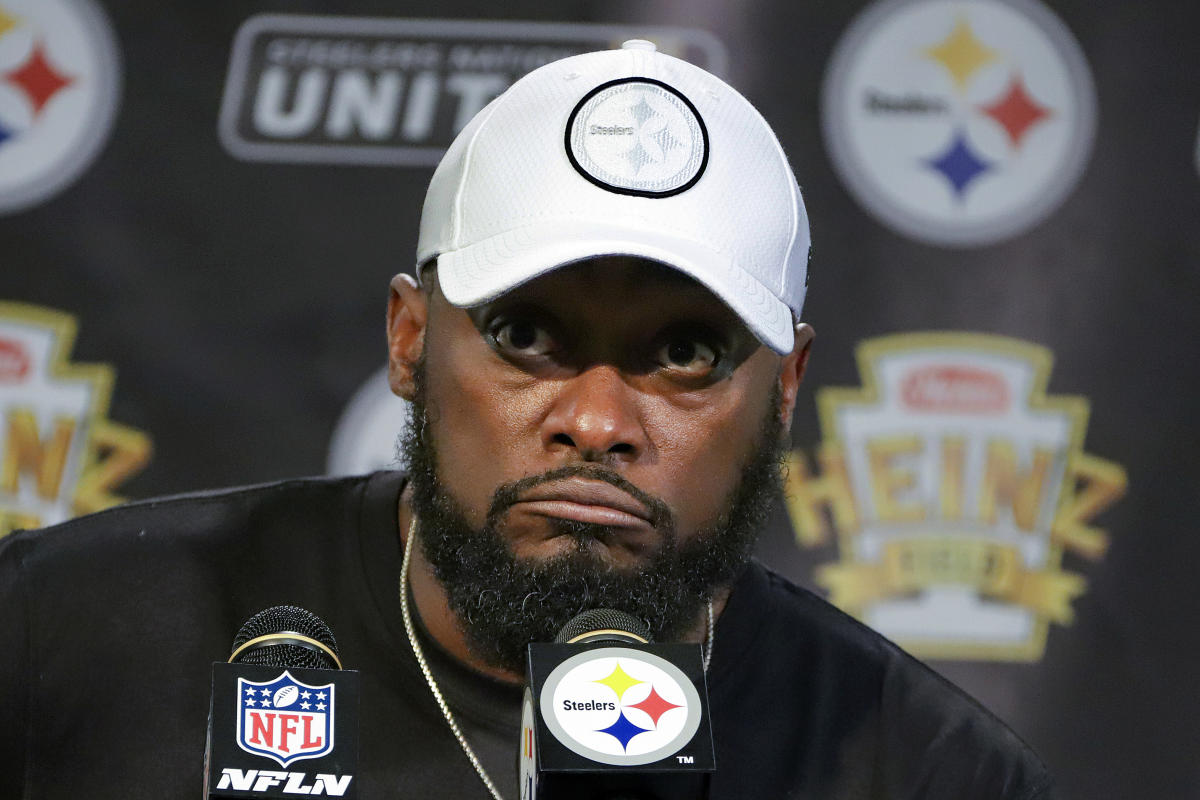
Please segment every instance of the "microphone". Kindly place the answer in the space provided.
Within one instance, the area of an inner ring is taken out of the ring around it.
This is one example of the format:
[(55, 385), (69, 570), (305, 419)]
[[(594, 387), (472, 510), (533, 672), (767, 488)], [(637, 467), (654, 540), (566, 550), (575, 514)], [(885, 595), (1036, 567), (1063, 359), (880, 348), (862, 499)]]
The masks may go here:
[(553, 643), (531, 643), (528, 647), (527, 685), (523, 708), (519, 764), (520, 800), (694, 800), (707, 797), (715, 762), (701, 647), (695, 644), (653, 643), (648, 628), (636, 617), (611, 609), (593, 609), (576, 616), (561, 629)]
[(235, 636), (229, 661), (250, 664), (259, 664), (289, 668), (330, 669), (342, 669), (336, 650), (336, 642), (327, 624), (315, 614), (297, 606), (275, 606), (259, 612), (245, 622)]
[(569, 644), (608, 641), (626, 644), (645, 644), (651, 641), (651, 635), (649, 629), (642, 621), (627, 613), (616, 610), (602, 608), (585, 611), (572, 618), (556, 635), (555, 642)]
[(343, 669), (335, 640), (328, 626), (316, 615), (300, 607), (286, 605), (268, 608), (247, 619), (235, 636), (228, 661), (212, 664), (212, 688), (205, 758), (205, 798), (285, 798), (303, 794), (356, 798), (355, 774), (357, 770), (359, 673)]

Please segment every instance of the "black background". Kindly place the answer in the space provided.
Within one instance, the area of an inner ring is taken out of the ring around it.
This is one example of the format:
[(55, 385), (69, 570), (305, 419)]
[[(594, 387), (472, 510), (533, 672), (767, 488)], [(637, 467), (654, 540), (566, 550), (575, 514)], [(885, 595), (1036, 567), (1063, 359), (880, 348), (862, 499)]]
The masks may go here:
[[(217, 121), (233, 35), (248, 17), (259, 12), (637, 23), (700, 27), (716, 33), (729, 51), (729, 78), (773, 124), (805, 189), (814, 242), (807, 320), (819, 331), (808, 386), (860, 386), (853, 348), (863, 338), (916, 330), (958, 330), (1004, 334), (1046, 345), (1056, 356), (1049, 391), (1091, 398), (1086, 451), (1127, 467), (1130, 493), (1098, 521), (1111, 535), (1111, 549), (1099, 563), (1067, 563), (1089, 579), (1071, 627), (1054, 626), (1040, 663), (938, 662), (936, 666), (1011, 723), (1049, 762), (1068, 798), (1187, 798), (1200, 791), (1200, 694), (1196, 690), (1200, 596), (1193, 586), (1200, 557), (1196, 415), (1200, 185), (1195, 159), (1200, 103), (1200, 6), (1193, 1), (1056, 0), (1049, 5), (1079, 40), (1097, 83), (1099, 124), (1094, 152), (1076, 189), (1042, 223), (1006, 242), (975, 249), (939, 248), (895, 234), (861, 209), (837, 177), (821, 139), (820, 85), (837, 39), (865, 4), (857, 1), (504, 3), (464, 2), (127, 2), (104, 0), (120, 42), (124, 68), (123, 97), (115, 130), (102, 154), (76, 183), (38, 207), (0, 217), (0, 297), (67, 311), (80, 323), (73, 360), (112, 363), (118, 372), (109, 418), (149, 433), (156, 449), (151, 464), (119, 489), (135, 497), (323, 472), (333, 428), (353, 392), (383, 363), (384, 307), (388, 277), (411, 268), (428, 169), (249, 163), (231, 158), (217, 139)], [(834, 558), (832, 550), (800, 550), (781, 510), (761, 543), (766, 560), (811, 587), (813, 568)], [(809, 453), (821, 437), (811, 390), (802, 394), (794, 424), (795, 445)]]

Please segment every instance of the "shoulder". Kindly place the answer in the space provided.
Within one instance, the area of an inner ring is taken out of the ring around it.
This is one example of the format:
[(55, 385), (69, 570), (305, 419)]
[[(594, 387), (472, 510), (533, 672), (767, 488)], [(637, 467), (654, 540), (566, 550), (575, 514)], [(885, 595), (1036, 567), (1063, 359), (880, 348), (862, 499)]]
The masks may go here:
[(299, 580), (345, 557), (345, 541), (359, 532), (364, 492), (372, 476), (296, 479), (243, 487), (191, 493), (139, 501), (81, 517), (42, 530), (14, 532), (0, 541), (0, 579), (10, 592), (16, 582), (35, 587), (37, 602), (61, 607), (91, 602), (112, 603), (116, 597), (149, 599), (155, 591), (193, 606), (198, 595), (217, 596), (229, 593), (231, 581), (253, 586), (272, 578)]
[(883, 670), (897, 660), (920, 666), (897, 646), (861, 622), (807, 589), (798, 585), (758, 561), (753, 561), (735, 585), (722, 622), (727, 622), (742, 649), (765, 646), (778, 656), (801, 660), (808, 666), (834, 666), (848, 664), (865, 679), (880, 680)]
[[(13, 722), (0, 731), (0, 768), (0, 791), (4, 795), (8, 780), (20, 780), (25, 765), (53, 765), (64, 752), (85, 752), (117, 741), (143, 752), (185, 753), (203, 745), (211, 662), (228, 653), (233, 632), (252, 612), (288, 602), (308, 608), (344, 631), (346, 623), (331, 614), (363, 584), (358, 532), (367, 477), (293, 480), (139, 501), (35, 531), (21, 531), (0, 539), (0, 638), (9, 647), (0, 666), (0, 716)], [(143, 770), (146, 785), (179, 779), (169, 770)], [(109, 680), (97, 691), (99, 677), (136, 675), (154, 680)]]
[[(741, 652), (742, 661), (759, 658), (775, 663), (765, 674), (778, 676), (767, 683), (795, 698), (789, 711), (822, 731), (823, 744), (837, 742), (825, 758), (842, 763), (847, 757), (872, 766), (872, 780), (890, 789), (884, 796), (1044, 798), (1051, 797), (1049, 773), (1033, 751), (995, 715), (941, 675), (868, 626), (757, 562), (738, 584), (734, 594), (744, 589), (760, 619), (754, 643)], [(744, 618), (748, 609), (743, 605), (738, 615)]]
[[(368, 487), (376, 488), (371, 513), (384, 514), (383, 487), (389, 472), (369, 476), (289, 480), (261, 485), (186, 494), (131, 503), (40, 530), (17, 532), (0, 541), (0, 604), (12, 612), (4, 616), (12, 626), (22, 625), (30, 656), (41, 664), (73, 664), (84, 652), (97, 661), (123, 662), (132, 646), (154, 651), (161, 662), (174, 664), (192, 654), (202, 662), (227, 646), (229, 633), (253, 611), (283, 603), (302, 605), (325, 618), (365, 592), (364, 525)], [(395, 517), (393, 493), (390, 514)]]
[(0, 541), (0, 551), (7, 560), (13, 558), (15, 553), (26, 559), (32, 554), (63, 558), (86, 557), (96, 548), (117, 548), (146, 539), (180, 541), (195, 537), (209, 538), (245, 530), (247, 526), (284, 514), (294, 516), (315, 507), (329, 508), (330, 501), (342, 506), (370, 476), (357, 476), (346, 478), (302, 478), (245, 486), (193, 492), (136, 501), (72, 519), (43, 529), (14, 532)]

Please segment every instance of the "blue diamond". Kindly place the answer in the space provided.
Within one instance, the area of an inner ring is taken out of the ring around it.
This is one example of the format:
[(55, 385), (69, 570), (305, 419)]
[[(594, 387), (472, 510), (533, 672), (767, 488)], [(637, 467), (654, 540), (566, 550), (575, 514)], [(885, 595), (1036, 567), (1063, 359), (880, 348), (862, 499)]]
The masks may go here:
[(964, 132), (959, 129), (946, 152), (934, 159), (926, 160), (926, 164), (940, 172), (950, 183), (958, 199), (962, 199), (969, 184), (984, 173), (991, 169), (993, 165), (979, 158), (969, 147)]
[(623, 750), (627, 748), (629, 741), (637, 735), (641, 733), (650, 730), (641, 728), (635, 725), (628, 720), (622, 710), (616, 722), (607, 728), (597, 731), (611, 735), (621, 743)]
[(8, 129), (0, 122), (0, 145), (1, 145), (10, 138), (13, 136), (13, 132)]

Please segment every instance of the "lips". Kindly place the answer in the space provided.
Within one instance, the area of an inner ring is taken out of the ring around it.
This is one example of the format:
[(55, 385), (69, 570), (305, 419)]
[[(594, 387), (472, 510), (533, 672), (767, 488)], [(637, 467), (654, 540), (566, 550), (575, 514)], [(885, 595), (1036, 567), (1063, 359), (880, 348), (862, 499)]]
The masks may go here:
[(617, 487), (601, 481), (580, 479), (575, 478), (556, 481), (538, 485), (521, 494), (513, 509), (541, 516), (553, 517), (615, 527), (643, 527), (652, 525), (652, 515), (645, 505), (628, 493)]

